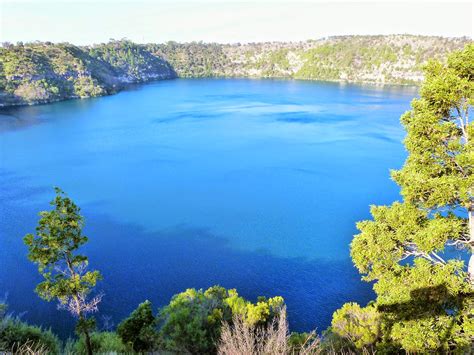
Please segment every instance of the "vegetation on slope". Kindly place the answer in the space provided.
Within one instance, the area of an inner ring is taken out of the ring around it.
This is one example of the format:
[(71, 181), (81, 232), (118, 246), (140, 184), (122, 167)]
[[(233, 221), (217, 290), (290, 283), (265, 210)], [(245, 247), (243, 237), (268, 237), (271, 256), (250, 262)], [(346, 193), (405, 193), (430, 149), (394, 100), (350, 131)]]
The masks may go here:
[(25, 350), (32, 350), (32, 353), (50, 353), (55, 354), (59, 353), (61, 346), (59, 339), (50, 330), (46, 330), (36, 326), (30, 325), (22, 321), (18, 318), (8, 314), (6, 304), (0, 302), (0, 352), (9, 351), (13, 353), (29, 353)]
[(174, 72), (165, 62), (152, 55), (142, 47), (126, 41), (122, 41), (89, 48), (82, 48), (66, 43), (55, 44), (38, 42), (25, 44), (5, 45), (0, 50), (0, 106), (5, 106), (11, 104), (26, 104), (50, 102), (70, 98), (79, 98), (99, 96), (115, 92), (128, 83), (175, 77)]
[(417, 84), (423, 79), (422, 66), (429, 59), (445, 60), (448, 53), (461, 48), (471, 41), (465, 38), (448, 38), (402, 35), (388, 36), (342, 36), (313, 41), (280, 43), (223, 44), (194, 42), (138, 45), (126, 40), (114, 41), (88, 47), (79, 47), (65, 43), (55, 44), (39, 42), (13, 45), (5, 44), (0, 50), (0, 106), (48, 102), (70, 98), (92, 97), (113, 93), (130, 83), (178, 77), (242, 77), (265, 78), (294, 78), (298, 79), (400, 84)]
[(348, 36), (330, 37), (326, 39), (284, 43), (275, 42), (225, 45), (195, 42), (182, 44), (171, 42), (161, 45), (151, 44), (147, 46), (151, 52), (168, 60), (180, 77), (201, 77), (205, 76), (222, 77), (241, 77), (292, 78), (302, 79), (401, 84), (416, 84), (423, 79), (422, 66), (429, 59), (445, 59), (448, 53), (460, 49), (470, 41), (466, 38), (449, 39), (440, 37), (434, 37), (403, 35), (391, 36)]
[(213, 43), (194, 42), (188, 43), (167, 42), (166, 44), (148, 44), (147, 49), (156, 56), (161, 57), (169, 62), (179, 77), (191, 78), (212, 77), (219, 76), (229, 64), (228, 59), (224, 53), (222, 45)]
[(168, 63), (157, 56), (151, 54), (144, 46), (136, 44), (127, 40), (111, 41), (109, 43), (93, 46), (89, 48), (89, 53), (92, 57), (107, 63), (113, 68), (116, 76), (123, 82), (142, 82), (152, 80), (169, 78), (174, 77), (174, 72)]

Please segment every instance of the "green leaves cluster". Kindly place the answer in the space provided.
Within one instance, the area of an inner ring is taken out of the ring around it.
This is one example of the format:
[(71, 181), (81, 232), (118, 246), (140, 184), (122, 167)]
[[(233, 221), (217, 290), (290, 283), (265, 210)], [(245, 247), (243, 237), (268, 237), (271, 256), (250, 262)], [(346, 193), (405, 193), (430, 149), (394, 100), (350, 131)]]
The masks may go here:
[(38, 269), (44, 280), (36, 287), (38, 295), (48, 301), (57, 298), (63, 306), (75, 298), (88, 295), (102, 277), (98, 271), (84, 271), (88, 263), (87, 257), (76, 253), (80, 246), (86, 243), (88, 238), (82, 234), (83, 218), (80, 214), (80, 210), (70, 198), (66, 197), (60, 189), (56, 188), (57, 197), (50, 203), (55, 208), (50, 211), (44, 211), (40, 213), (41, 218), (36, 229), (36, 234), (27, 234), (23, 240), (29, 249), (28, 259), (38, 265)]
[(342, 337), (350, 340), (358, 349), (367, 348), (371, 348), (380, 337), (381, 333), (381, 317), (375, 306), (368, 306), (364, 308), (355, 303), (345, 303), (343, 307), (334, 313), (330, 330)]

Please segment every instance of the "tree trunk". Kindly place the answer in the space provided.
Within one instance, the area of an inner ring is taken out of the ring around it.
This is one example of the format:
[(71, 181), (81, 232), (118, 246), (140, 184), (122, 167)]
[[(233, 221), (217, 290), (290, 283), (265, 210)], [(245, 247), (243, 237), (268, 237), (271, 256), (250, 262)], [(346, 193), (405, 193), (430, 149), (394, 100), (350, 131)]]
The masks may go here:
[(81, 326), (80, 332), (84, 333), (85, 338), (85, 342), (87, 353), (89, 355), (93, 355), (92, 348), (91, 340), (89, 332), (89, 330), (86, 317), (84, 316), (82, 312), (80, 312), (79, 315), (79, 324), (77, 324)]
[(468, 209), (469, 223), (469, 237), (471, 252), (471, 254), (468, 265), (468, 272), (471, 283), (474, 287), (474, 206), (473, 204), (469, 210)]
[(87, 353), (89, 355), (93, 355), (92, 348), (91, 340), (90, 338), (89, 331), (85, 331), (85, 338)]

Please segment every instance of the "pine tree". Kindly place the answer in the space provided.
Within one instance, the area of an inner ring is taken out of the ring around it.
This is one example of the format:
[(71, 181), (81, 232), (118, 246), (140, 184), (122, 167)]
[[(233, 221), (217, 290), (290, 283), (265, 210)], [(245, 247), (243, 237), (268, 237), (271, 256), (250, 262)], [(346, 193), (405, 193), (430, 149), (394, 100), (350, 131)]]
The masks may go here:
[(405, 145), (409, 155), (402, 169), (392, 172), (392, 176), (401, 188), (403, 202), (396, 202), (391, 206), (374, 206), (370, 209), (374, 220), (357, 223), (360, 234), (356, 235), (351, 245), (351, 255), (356, 266), (367, 281), (375, 281), (374, 288), (377, 295), (376, 305), (382, 320), (382, 334), (379, 343), (405, 349), (410, 352), (445, 351), (455, 349), (470, 349), (474, 340), (474, 309), (473, 304), (474, 258), (471, 254), (468, 268), (464, 260), (474, 251), (474, 124), (468, 121), (474, 101), (474, 45), (470, 44), (462, 51), (451, 54), (446, 63), (431, 60), (425, 68), (425, 80), (420, 90), (420, 98), (412, 100), (412, 110), (403, 115), (401, 120), (407, 132)]
[(80, 209), (60, 189), (56, 188), (56, 197), (51, 203), (53, 210), (40, 212), (41, 219), (36, 229), (36, 235), (30, 233), (23, 238), (29, 249), (28, 257), (33, 262), (38, 265), (38, 269), (44, 280), (36, 286), (36, 291), (40, 297), (48, 301), (55, 299), (59, 300), (59, 306), (67, 310), (78, 319), (76, 331), (85, 336), (86, 346), (88, 354), (92, 355), (92, 349), (90, 335), (95, 326), (95, 319), (87, 316), (91, 313), (96, 312), (98, 304), (101, 300), (101, 295), (88, 299), (101, 275), (98, 271), (87, 271), (88, 260), (86, 256), (77, 254), (77, 249), (82, 245), (87, 242), (88, 238), (82, 234), (83, 218), (80, 214)]

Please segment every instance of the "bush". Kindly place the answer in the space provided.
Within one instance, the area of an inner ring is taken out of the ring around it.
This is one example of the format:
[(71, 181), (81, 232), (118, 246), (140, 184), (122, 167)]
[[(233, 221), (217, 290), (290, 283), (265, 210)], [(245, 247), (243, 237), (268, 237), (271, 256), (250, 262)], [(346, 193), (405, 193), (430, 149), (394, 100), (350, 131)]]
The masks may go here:
[(261, 298), (254, 304), (240, 297), (235, 290), (227, 290), (223, 287), (215, 286), (205, 291), (193, 289), (189, 289), (173, 297), (169, 305), (163, 308), (160, 314), (161, 326), (160, 335), (167, 350), (182, 352), (213, 354), (217, 351), (216, 344), (220, 337), (222, 323), (231, 321), (233, 316), (238, 315), (247, 325), (263, 325), (271, 321), (283, 306), (283, 299), (279, 297), (269, 299)]
[(26, 346), (27, 346), (33, 349), (43, 349), (45, 353), (54, 354), (59, 354), (60, 350), (60, 340), (49, 330), (45, 330), (40, 327), (30, 325), (15, 318), (11, 318), (7, 316), (2, 318), (0, 321), (0, 351), (9, 351), (22, 353), (21, 349)]
[(135, 351), (140, 352), (153, 350), (153, 349), (157, 342), (157, 333), (155, 329), (156, 320), (153, 315), (151, 302), (145, 301), (138, 306), (137, 309), (132, 312), (131, 315), (120, 323), (117, 329), (117, 333), (124, 343), (131, 347)]
[[(91, 334), (91, 339), (92, 349), (94, 354), (107, 353), (125, 353), (131, 350), (124, 344), (118, 334), (114, 332), (95, 332)], [(87, 354), (86, 346), (84, 337), (82, 337), (71, 346), (71, 344), (67, 345), (68, 350), (67, 353), (71, 352), (75, 354)]]
[(222, 329), (222, 333), (218, 345), (218, 355), (236, 355), (247, 354), (257, 355), (276, 354), (287, 355), (285, 354), (315, 355), (320, 354), (320, 339), (313, 333), (304, 333), (300, 334), (294, 333), (289, 336), (288, 323), (286, 317), (286, 311), (285, 307), (281, 307), (270, 322), (263, 324), (253, 324), (248, 322), (240, 315), (233, 315), (232, 323), (224, 322)]
[(366, 348), (370, 348), (379, 339), (381, 323), (380, 315), (374, 305), (363, 308), (356, 303), (345, 303), (343, 307), (334, 313), (331, 325), (331, 331), (335, 333), (343, 338), (347, 339), (359, 349)]

